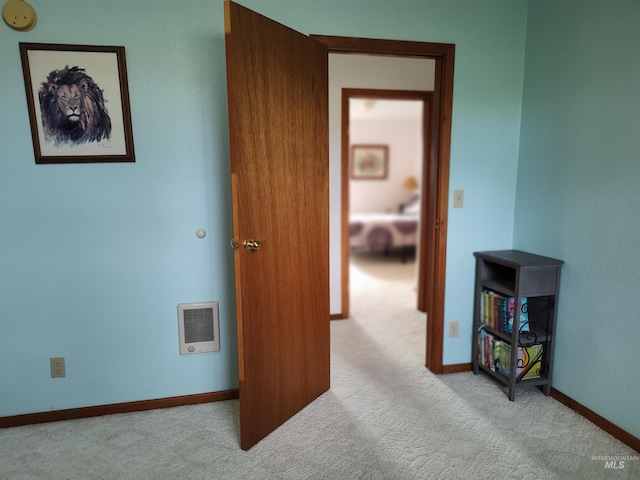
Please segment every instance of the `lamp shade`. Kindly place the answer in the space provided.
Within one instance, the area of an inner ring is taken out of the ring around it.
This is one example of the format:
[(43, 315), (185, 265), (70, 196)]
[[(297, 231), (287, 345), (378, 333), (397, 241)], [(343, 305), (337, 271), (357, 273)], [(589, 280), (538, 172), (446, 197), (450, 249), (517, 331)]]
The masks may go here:
[(403, 188), (413, 190), (418, 188), (418, 182), (415, 176), (409, 176), (404, 180), (403, 184)]

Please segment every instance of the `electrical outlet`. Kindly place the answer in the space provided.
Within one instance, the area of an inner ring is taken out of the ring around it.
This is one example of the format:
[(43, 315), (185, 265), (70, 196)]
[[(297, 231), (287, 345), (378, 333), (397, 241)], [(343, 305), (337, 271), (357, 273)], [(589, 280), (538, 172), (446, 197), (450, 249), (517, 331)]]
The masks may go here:
[(51, 378), (62, 378), (66, 376), (65, 365), (65, 361), (64, 357), (55, 357), (51, 358), (50, 357)]
[(459, 333), (459, 326), (458, 321), (452, 321), (450, 322), (449, 323), (449, 337), (453, 338), (454, 337), (458, 337)]

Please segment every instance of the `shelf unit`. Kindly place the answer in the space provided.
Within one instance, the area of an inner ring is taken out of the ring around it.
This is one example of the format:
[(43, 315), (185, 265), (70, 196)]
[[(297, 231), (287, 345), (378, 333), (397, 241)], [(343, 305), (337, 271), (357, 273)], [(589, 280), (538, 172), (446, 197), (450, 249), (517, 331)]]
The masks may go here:
[[(482, 371), (507, 386), (508, 399), (514, 401), (516, 384), (541, 386), (545, 395), (550, 395), (560, 273), (563, 261), (516, 250), (502, 250), (500, 251), (475, 252), (476, 262), (472, 358), (474, 374)], [(485, 322), (483, 293), (486, 289), (505, 297), (514, 299), (512, 331), (508, 332), (498, 326), (491, 326)], [(483, 347), (479, 343), (484, 334), (488, 334), (502, 344), (511, 368), (507, 375), (479, 358)], [(535, 345), (542, 345), (542, 355), (525, 364), (518, 364), (519, 350)], [(519, 328), (523, 299), (527, 299), (526, 311), (528, 318), (528, 331)], [(524, 378), (535, 367), (536, 378)], [(523, 368), (519, 374), (514, 365)]]

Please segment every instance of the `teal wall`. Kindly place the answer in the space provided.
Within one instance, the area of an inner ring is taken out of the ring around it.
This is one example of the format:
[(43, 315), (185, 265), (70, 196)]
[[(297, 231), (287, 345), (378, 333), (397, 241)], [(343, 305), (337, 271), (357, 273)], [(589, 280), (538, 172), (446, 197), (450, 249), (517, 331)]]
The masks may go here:
[[(228, 157), (222, 4), (208, 2), (63, 1), (34, 3), (39, 22), (33, 31), (19, 34), (0, 23), (0, 79), (3, 106), (0, 115), (0, 410), (0, 416), (165, 397), (237, 388), (237, 359), (232, 254), (228, 244), (232, 232)], [(126, 46), (136, 164), (34, 165), (18, 42), (118, 45)], [(178, 355), (177, 303), (219, 300), (222, 350), (218, 353), (183, 356)], [(67, 378), (50, 380), (48, 363), (51, 356), (65, 356)], [(198, 240), (196, 229), (205, 228), (208, 236)]]
[(636, 303), (640, 286), (640, 254), (638, 248), (640, 237), (640, 135), (637, 130), (640, 123), (640, 2), (634, 1), (533, 0), (529, 7), (521, 143), (519, 162), (514, 247), (563, 259), (567, 263), (563, 266), (553, 386), (639, 438), (640, 418), (636, 412), (640, 400), (640, 376), (637, 363), (640, 334)]

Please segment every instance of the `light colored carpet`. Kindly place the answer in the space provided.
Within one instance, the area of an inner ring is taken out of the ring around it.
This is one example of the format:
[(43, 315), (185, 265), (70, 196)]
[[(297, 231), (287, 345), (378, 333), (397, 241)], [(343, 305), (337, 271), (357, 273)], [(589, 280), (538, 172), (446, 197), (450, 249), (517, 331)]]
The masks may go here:
[[(0, 430), (0, 479), (13, 480), (220, 479), (309, 479), (313, 480), (372, 479), (571, 479), (640, 478), (640, 455), (567, 408), (536, 390), (519, 389), (514, 402), (509, 402), (501, 387), (486, 376), (469, 373), (435, 376), (424, 368), (425, 323), (423, 315), (415, 311), (413, 264), (402, 265), (396, 258), (390, 262), (377, 255), (358, 255), (352, 269), (352, 319), (332, 322), (332, 389), (247, 453), (239, 449), (238, 401), (232, 401), (30, 426)], [(605, 460), (593, 460), (593, 456), (630, 456), (622, 469), (605, 469)], [(390, 283), (383, 279), (388, 276), (396, 280)]]

